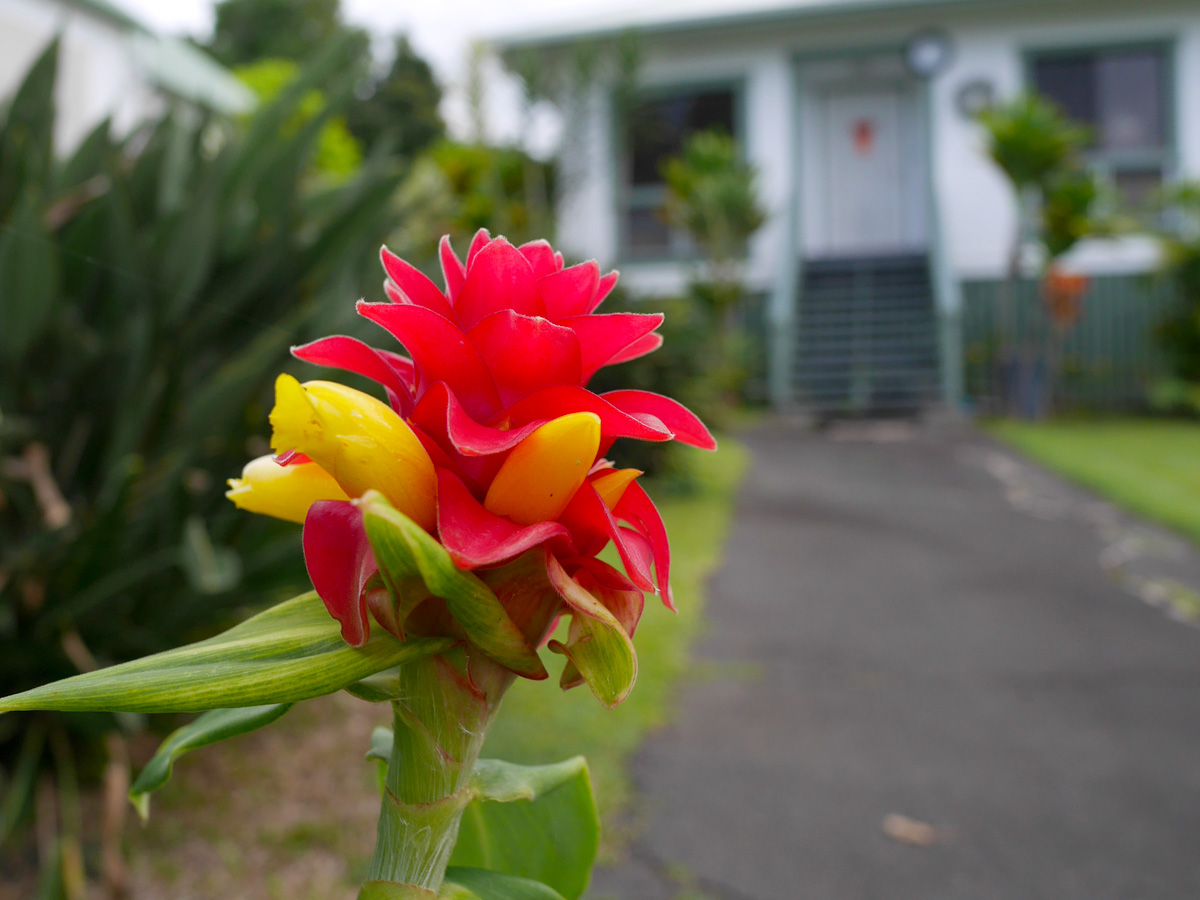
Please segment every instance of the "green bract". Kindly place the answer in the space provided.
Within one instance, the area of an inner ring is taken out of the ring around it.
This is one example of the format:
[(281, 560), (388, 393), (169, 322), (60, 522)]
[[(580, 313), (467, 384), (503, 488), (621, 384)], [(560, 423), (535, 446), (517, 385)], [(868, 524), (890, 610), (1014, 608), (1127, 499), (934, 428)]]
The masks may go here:
[(335, 692), (377, 672), (450, 648), (456, 641), (451, 638), (412, 638), (402, 643), (383, 631), (378, 632), (360, 649), (351, 648), (341, 639), (338, 625), (329, 616), (317, 595), (311, 591), (278, 605), (213, 638), (134, 661), (69, 678), (0, 700), (0, 713), (18, 710), (184, 712), (296, 702)]

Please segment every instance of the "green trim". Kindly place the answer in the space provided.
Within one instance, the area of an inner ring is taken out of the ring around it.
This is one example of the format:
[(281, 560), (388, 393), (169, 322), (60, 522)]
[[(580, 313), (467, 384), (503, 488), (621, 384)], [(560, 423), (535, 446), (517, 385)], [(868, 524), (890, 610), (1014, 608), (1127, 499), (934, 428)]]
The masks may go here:
[[(614, 211), (617, 264), (624, 269), (642, 265), (692, 263), (700, 259), (699, 252), (634, 254), (630, 252), (626, 215), (634, 206), (647, 206), (653, 191), (665, 192), (665, 186), (651, 185), (631, 186), (628, 160), (628, 124), (619, 114), (615, 88), (608, 93), (610, 120), (612, 124), (612, 199)], [(743, 70), (725, 75), (708, 78), (670, 80), (639, 86), (636, 91), (639, 102), (667, 98), (678, 94), (729, 88), (732, 92), (734, 137), (741, 152), (746, 153), (748, 128), (747, 97), (748, 74)]]
[(792, 180), (785, 222), (782, 252), (775, 289), (772, 293), (767, 317), (768, 393), (770, 402), (777, 410), (785, 406), (792, 400), (792, 373), (795, 355), (799, 305), (799, 286), (804, 264), (800, 250), (803, 237), (803, 176), (804, 168), (802, 148), (804, 103), (803, 74), (800, 62), (794, 57), (789, 60), (790, 112), (788, 143), (791, 158), (790, 175)]
[(965, 387), (962, 358), (961, 309), (962, 298), (958, 281), (952, 267), (941, 221), (941, 211), (936, 183), (937, 167), (935, 163), (936, 134), (933, 81), (925, 78), (918, 86), (918, 113), (921, 117), (925, 159), (927, 254), (938, 326), (939, 370), (943, 403), (950, 409), (959, 409), (964, 395)]

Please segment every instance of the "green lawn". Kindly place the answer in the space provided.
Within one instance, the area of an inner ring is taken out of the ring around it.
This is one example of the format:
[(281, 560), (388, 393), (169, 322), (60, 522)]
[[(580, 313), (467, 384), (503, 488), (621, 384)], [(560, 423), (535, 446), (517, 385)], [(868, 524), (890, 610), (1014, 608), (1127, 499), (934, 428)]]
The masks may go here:
[(1181, 421), (1119, 419), (1111, 420), (1034, 423), (1003, 421), (984, 426), (991, 434), (1066, 477), (1105, 496), (1124, 508), (1174, 529), (1200, 543), (1200, 423)]
[(634, 640), (639, 660), (638, 679), (630, 697), (617, 710), (605, 710), (584, 686), (564, 693), (556, 686), (562, 665), (557, 656), (543, 653), (552, 674), (546, 682), (519, 681), (509, 692), (489, 736), (485, 755), (523, 763), (551, 762), (582, 753), (588, 758), (599, 805), (606, 820), (630, 798), (625, 763), (649, 730), (667, 720), (676, 683), (688, 669), (689, 647), (702, 625), (705, 580), (718, 564), (731, 515), (734, 495), (746, 465), (746, 450), (735, 441), (725, 437), (716, 455), (691, 451), (700, 489), (688, 496), (663, 497), (653, 484), (648, 486), (664, 517), (672, 547), (672, 582), (679, 615), (670, 614), (655, 597), (647, 597), (647, 608)]

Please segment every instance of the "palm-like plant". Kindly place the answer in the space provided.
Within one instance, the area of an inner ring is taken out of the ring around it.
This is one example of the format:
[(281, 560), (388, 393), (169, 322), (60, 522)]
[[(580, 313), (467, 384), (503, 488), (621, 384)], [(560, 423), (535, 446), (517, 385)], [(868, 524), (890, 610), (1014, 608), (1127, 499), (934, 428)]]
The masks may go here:
[[(236, 126), (180, 108), (122, 138), (102, 122), (68, 158), (57, 155), (52, 140), (58, 46), (53, 43), (33, 66), (0, 123), (0, 684), (1, 694), (163, 649), (224, 623), (235, 611), (289, 594), (306, 580), (295, 534), (285, 526), (237, 514), (223, 497), (223, 481), (261, 441), (262, 391), (298, 336), (343, 327), (349, 299), (367, 292), (358, 274), (372, 270), (368, 259), (395, 223), (392, 195), (403, 174), (385, 157), (368, 159), (352, 178), (325, 184), (309, 161), (321, 129), (350, 100), (358, 73), (346, 39), (326, 47), (276, 99)], [(112, 717), (6, 716), (0, 724), (1, 841), (19, 820), (44, 759), (70, 770), (80, 737), (114, 731)], [(295, 129), (285, 129), (318, 86), (327, 104)]]

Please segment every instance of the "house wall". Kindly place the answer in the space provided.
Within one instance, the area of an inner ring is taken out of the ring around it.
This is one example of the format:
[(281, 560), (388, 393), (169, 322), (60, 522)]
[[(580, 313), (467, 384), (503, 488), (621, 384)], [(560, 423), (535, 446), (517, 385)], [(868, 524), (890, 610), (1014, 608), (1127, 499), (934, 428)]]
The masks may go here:
[[(751, 290), (767, 294), (765, 321), (771, 362), (770, 391), (776, 403), (790, 398), (797, 317), (798, 277), (803, 253), (820, 248), (819, 219), (812, 216), (813, 179), (822, 177), (804, 162), (816, 123), (804, 72), (829, 62), (861, 67), (893, 67), (906, 41), (920, 29), (938, 28), (948, 36), (954, 50), (948, 67), (920, 90), (924, 142), (928, 149), (930, 255), (939, 310), (943, 395), (953, 405), (966, 395), (963, 352), (980, 341), (976, 333), (964, 344), (964, 323), (986, 323), (989, 313), (973, 307), (990, 304), (995, 284), (1004, 276), (1017, 222), (1015, 199), (1003, 176), (986, 156), (983, 130), (957, 107), (962, 86), (981, 79), (991, 84), (998, 99), (1009, 98), (1025, 87), (1026, 54), (1033, 50), (1160, 41), (1172, 47), (1175, 177), (1200, 179), (1200, 2), (1187, 0), (981, 0), (977, 2), (931, 2), (925, 8), (815, 17), (644, 36), (641, 82), (651, 87), (727, 78), (742, 82), (746, 107), (743, 152), (759, 168), (761, 197), (771, 216), (753, 242), (744, 270)], [(564, 190), (559, 203), (560, 240), (570, 253), (621, 268), (623, 284), (638, 294), (679, 292), (689, 278), (691, 262), (621, 260), (618, 212), (618, 136), (608, 89), (601, 85), (593, 89), (585, 117), (563, 157)], [(1125, 287), (1157, 263), (1156, 244), (1147, 236), (1081, 242), (1067, 262), (1094, 277), (1111, 322), (1133, 321), (1118, 309), (1127, 303), (1133, 316), (1142, 298)], [(1111, 371), (1121, 381), (1095, 390), (1095, 396), (1144, 396), (1143, 376), (1154, 366), (1110, 367), (1103, 341), (1086, 345), (1097, 354), (1096, 374)], [(1151, 348), (1154, 323), (1141, 317), (1137, 338)]]
[[(1005, 180), (985, 155), (982, 130), (957, 110), (957, 94), (964, 84), (979, 78), (992, 83), (1001, 99), (1019, 91), (1024, 85), (1024, 53), (1037, 48), (1163, 40), (1173, 43), (1178, 174), (1200, 178), (1200, 5), (1182, 0), (1144, 0), (1134, 6), (1122, 0), (1065, 0), (1052, 4), (1008, 0), (1004, 3), (932, 5), (926, 10), (814, 19), (643, 38), (645, 63), (639, 79), (647, 85), (670, 85), (728, 77), (744, 84), (746, 106), (744, 151), (760, 171), (761, 195), (771, 217), (752, 244), (746, 276), (755, 289), (779, 287), (794, 247), (805, 245), (804, 181), (797, 163), (811, 120), (803, 111), (802, 93), (797, 86), (797, 69), (811, 59), (861, 58), (874, 50), (893, 55), (918, 28), (939, 27), (950, 37), (954, 50), (950, 66), (929, 85), (929, 121), (936, 220), (947, 267), (961, 280), (1002, 277), (1015, 228), (1015, 203)], [(598, 256), (606, 263), (619, 264), (617, 138), (608, 91), (602, 85), (593, 90), (586, 119), (587, 153), (572, 149), (564, 159), (564, 191), (559, 212), (560, 240), (577, 255)], [(1154, 260), (1153, 245), (1145, 239), (1129, 238), (1118, 241), (1089, 241), (1075, 252), (1073, 262), (1092, 274), (1146, 269)], [(687, 278), (687, 265), (668, 262), (625, 262), (624, 281), (639, 291), (654, 293), (677, 290)]]
[(0, 0), (0, 97), (8, 97), (19, 86), (27, 70), (57, 33), (62, 35), (56, 101), (59, 113), (56, 125), (56, 141), (59, 152), (68, 152), (104, 118), (111, 115), (117, 132), (124, 131), (161, 108), (161, 99), (137, 72), (126, 44), (126, 29), (73, 5), (55, 0)]

